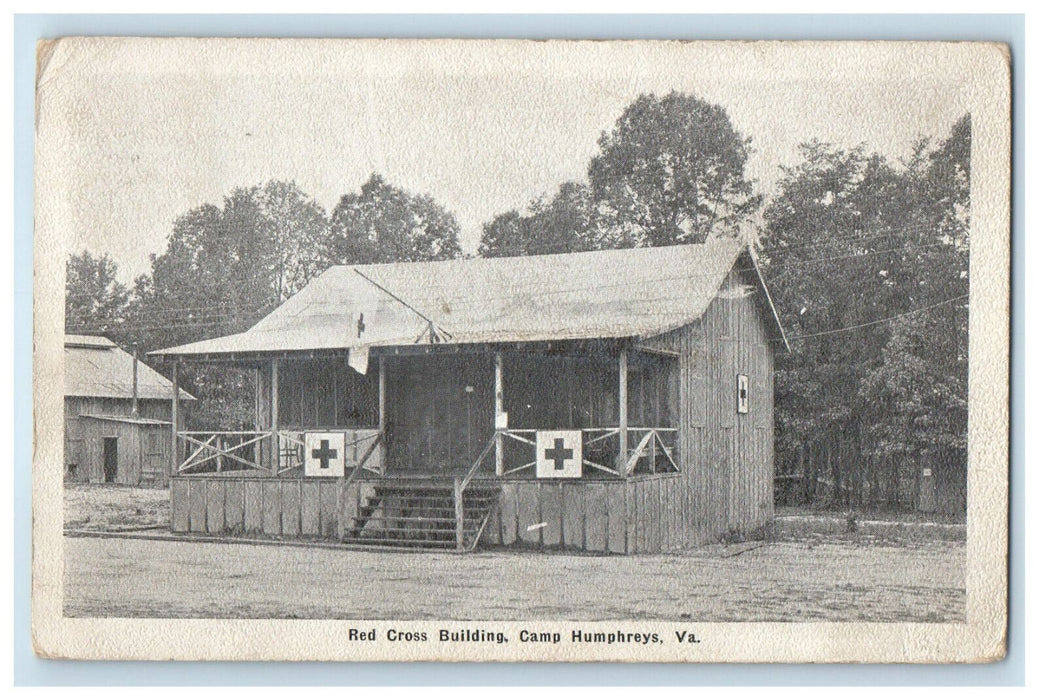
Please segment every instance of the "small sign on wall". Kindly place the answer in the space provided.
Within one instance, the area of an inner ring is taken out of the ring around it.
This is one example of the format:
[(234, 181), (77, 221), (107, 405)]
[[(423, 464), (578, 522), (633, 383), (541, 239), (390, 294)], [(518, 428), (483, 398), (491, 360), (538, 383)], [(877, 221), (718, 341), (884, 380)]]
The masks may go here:
[(305, 432), (304, 475), (312, 477), (325, 477), (340, 478), (344, 476), (345, 468), (345, 434), (341, 432)]
[(538, 478), (580, 478), (582, 474), (582, 431), (538, 431), (536, 438), (536, 472)]
[(740, 414), (747, 414), (749, 411), (749, 383), (747, 374), (737, 374), (737, 412)]

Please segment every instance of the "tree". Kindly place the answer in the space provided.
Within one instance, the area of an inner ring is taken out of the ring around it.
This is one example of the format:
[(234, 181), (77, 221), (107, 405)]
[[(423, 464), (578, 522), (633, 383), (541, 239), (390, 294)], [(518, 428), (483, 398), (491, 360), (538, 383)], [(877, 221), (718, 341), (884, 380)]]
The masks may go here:
[[(956, 345), (952, 327), (940, 321), (941, 311), (936, 314), (924, 312), (901, 317), (890, 324), (890, 337), (882, 352), (882, 363), (861, 379), (861, 397), (878, 418), (868, 429), (869, 449), (882, 463), (890, 464), (898, 460), (920, 467), (926, 466), (945, 477), (964, 497), (966, 474), (967, 386), (965, 373), (955, 370), (966, 365), (966, 357), (947, 358), (941, 349)], [(943, 314), (947, 319), (950, 310), (945, 309)], [(918, 481), (918, 468), (913, 474)]]
[(552, 197), (535, 199), (522, 213), (515, 210), (503, 213), (484, 225), (479, 250), (480, 256), (489, 257), (574, 252), (608, 247), (608, 241), (589, 188), (582, 183), (568, 182), (561, 185)]
[(760, 204), (760, 197), (752, 195), (753, 185), (744, 175), (751, 140), (735, 130), (724, 108), (695, 97), (673, 91), (661, 99), (651, 94), (643, 95), (626, 108), (610, 133), (604, 132), (598, 140), (599, 151), (588, 167), (589, 182), (596, 199), (616, 224), (621, 245), (664, 245), (702, 242), (715, 229), (737, 229), (739, 224), (752, 216)]
[(224, 199), (220, 207), (208, 202), (176, 218), (164, 253), (152, 257), (150, 278), (137, 280), (132, 313), (136, 325), (142, 330), (143, 343), (152, 349), (244, 330), (327, 267), (320, 249), (326, 226), (326, 214), (321, 206), (302, 192), (294, 182), (269, 181), (265, 185), (233, 189)]
[(906, 459), (937, 474), (938, 483), (959, 498), (949, 505), (959, 511), (964, 507), (967, 457), (968, 293), (971, 119), (969, 113), (954, 124), (948, 137), (930, 152), (927, 144), (921, 144), (909, 166), (908, 178), (920, 197), (910, 213), (939, 245), (930, 245), (911, 254), (911, 264), (928, 272), (911, 291), (910, 297), (916, 309), (928, 309), (894, 319), (889, 325), (890, 335), (882, 354), (882, 364), (863, 379), (861, 393), (866, 400), (878, 403), (883, 419), (874, 430), (872, 448), (879, 457)]
[(295, 183), (272, 180), (267, 183), (258, 194), (258, 201), (263, 219), (270, 223), (275, 251), (273, 290), (275, 303), (280, 303), (305, 286), (311, 278), (323, 271), (331, 263), (322, 257), (321, 245), (327, 230), (327, 215), (323, 207), (302, 192)]
[(107, 253), (97, 258), (85, 250), (68, 258), (66, 268), (65, 326), (68, 333), (108, 334), (118, 329), (127, 311), (130, 291), (117, 280), (117, 266)]
[(961, 119), (947, 139), (931, 151), (929, 139), (916, 144), (911, 159), (896, 166), (860, 147), (839, 149), (817, 141), (803, 145), (804, 162), (783, 171), (779, 192), (764, 212), (766, 248), (761, 255), (788, 334), (793, 338), (793, 354), (781, 358), (775, 373), (778, 471), (802, 475), (807, 497), (818, 494), (839, 505), (855, 506), (875, 501), (910, 507), (923, 462), (947, 463), (951, 472), (965, 467), (966, 319), (962, 298), (968, 289), (968, 130)]
[(360, 192), (342, 196), (331, 217), (329, 229), (322, 245), (326, 258), (336, 264), (361, 264), (452, 259), (462, 254), (458, 238), (460, 228), (453, 215), (427, 195), (415, 195), (389, 184), (375, 172), (362, 186)]
[[(138, 277), (126, 327), (145, 350), (168, 347), (246, 330), (325, 267), (319, 245), (326, 228), (326, 214), (322, 207), (302, 192), (294, 182), (271, 181), (259, 186), (236, 188), (223, 198), (221, 206), (205, 203), (176, 218), (164, 253), (151, 258), (151, 275)], [(199, 398), (192, 415), (201, 425), (248, 426), (252, 411), (249, 378), (241, 372), (220, 367), (193, 367), (182, 374), (186, 388)]]
[[(920, 232), (907, 217), (913, 203), (903, 173), (863, 148), (838, 149), (818, 141), (802, 145), (804, 160), (800, 165), (784, 169), (778, 194), (764, 212), (768, 247), (762, 255), (787, 333), (793, 337), (793, 355), (781, 358), (775, 376), (778, 455), (790, 463), (782, 471), (801, 474), (808, 497), (818, 492), (818, 484), (830, 484), (830, 490), (819, 495), (838, 505), (853, 506), (864, 502), (870, 472), (885, 465), (868, 461), (867, 431), (881, 419), (861, 398), (862, 379), (877, 366), (890, 331), (886, 325), (864, 325), (910, 308), (910, 294), (917, 269), (905, 261), (906, 252), (919, 243)], [(895, 501), (900, 492), (899, 473), (885, 487)], [(859, 325), (859, 332), (839, 332)]]

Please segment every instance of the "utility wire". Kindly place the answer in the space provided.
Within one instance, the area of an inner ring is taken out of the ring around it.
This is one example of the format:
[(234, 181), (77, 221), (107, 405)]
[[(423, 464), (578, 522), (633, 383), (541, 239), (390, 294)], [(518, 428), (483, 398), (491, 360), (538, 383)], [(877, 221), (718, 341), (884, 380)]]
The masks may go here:
[(965, 294), (956, 297), (924, 307), (915, 309), (890, 317), (845, 327), (814, 333), (795, 336), (789, 336), (789, 341), (831, 335), (846, 332), (890, 322), (905, 317), (950, 304), (960, 300), (967, 299), (970, 294)]
[[(263, 306), (252, 312), (212, 314), (191, 321), (158, 325), (146, 325), (153, 319), (146, 319), (143, 324), (132, 322), (114, 323), (110, 328), (97, 328), (75, 327), (79, 333), (154, 331), (173, 329), (206, 328), (233, 322), (257, 322), (249, 317), (257, 313), (259, 321), (263, 314), (259, 313), (267, 307)], [(510, 300), (522, 295), (528, 298), (559, 295), (574, 292), (597, 291), (635, 285), (635, 280), (621, 282), (546, 290), (527, 290), (514, 294), (492, 295), (479, 299), (464, 295), (441, 296), (440, 300), (460, 308), (488, 305), (493, 300)], [(918, 246), (905, 246), (885, 250), (815, 259), (800, 260), (771, 267), (775, 271), (799, 265), (864, 257), (926, 248), (949, 244), (941, 242)], [(645, 303), (667, 302), (689, 298), (691, 292), (676, 293), (643, 298)], [(691, 275), (669, 275), (658, 279), (667, 282), (691, 279)], [(755, 271), (755, 266), (738, 269), (744, 271)], [(768, 285), (780, 279), (778, 275), (768, 281)], [(429, 319), (422, 314), (422, 319)]]
[[(818, 239), (809, 243), (785, 244), (759, 247), (757, 243), (753, 244), (759, 252), (773, 252), (779, 250), (790, 250), (807, 248), (828, 247), (840, 242), (859, 242), (877, 239), (910, 232), (914, 232), (918, 234), (939, 233), (939, 229), (931, 224), (909, 224), (902, 229), (880, 234), (855, 233), (851, 235)], [(527, 254), (530, 255), (557, 254), (588, 251), (574, 251), (569, 242), (556, 245), (546, 246), (537, 251)], [(630, 246), (627, 248), (636, 247), (648, 247), (646, 246)], [(683, 241), (678, 244), (685, 244)]]
[[(218, 303), (204, 306), (178, 307), (164, 307), (136, 313), (136, 317), (148, 319), (161, 318), (168, 314), (201, 311), (210, 312), (200, 315), (204, 318), (242, 312), (253, 313), (276, 307), (268, 304), (257, 307), (230, 303)], [(818, 243), (775, 246), (758, 249), (757, 253), (774, 252), (781, 250), (830, 248), (840, 243), (856, 241), (860, 242), (876, 240), (902, 235), (910, 231), (918, 233), (931, 230), (927, 227), (914, 226), (903, 230), (869, 236), (859, 234), (854, 236), (829, 239), (823, 239)], [(875, 250), (831, 257), (795, 260), (764, 267), (775, 270), (797, 265), (896, 252), (908, 249), (955, 245), (946, 241), (936, 241), (916, 246), (905, 246), (884, 250)], [(617, 284), (592, 286), (552, 290), (537, 293), (556, 294), (571, 291), (583, 291), (618, 286), (629, 286), (630, 281)], [(690, 274), (681, 276), (669, 276), (661, 278), (668, 281), (690, 279)], [(74, 292), (68, 296), (74, 300), (88, 295), (82, 292)], [(467, 296), (448, 297), (448, 300), (471, 298)], [(741, 271), (753, 271), (755, 267), (740, 268)], [(511, 298), (516, 295), (507, 295), (499, 298)]]
[[(157, 322), (166, 315), (198, 309), (211, 311), (188, 323), (167, 323), (147, 326), (131, 321), (116, 323), (106, 328), (75, 327), (80, 333), (123, 331), (151, 331), (181, 328), (200, 328), (218, 325), (232, 321), (247, 321), (246, 317), (271, 311), (274, 307), (267, 305), (253, 308), (240, 306), (217, 304), (205, 307), (179, 307), (168, 309), (159, 309), (139, 316), (138, 320), (148, 323), (152, 321)], [(453, 295), (440, 297), (442, 301), (454, 303), (460, 307), (488, 304), (493, 299), (512, 299), (522, 294), (529, 297), (542, 296), (553, 296), (573, 292), (596, 291), (634, 285), (635, 281), (631, 281), (546, 290), (529, 290), (515, 294), (488, 296), (480, 301), (469, 295)], [(802, 259), (770, 266), (768, 270), (777, 271), (808, 264), (852, 259), (941, 246), (953, 246), (947, 241), (937, 241), (932, 243), (914, 246), (904, 246), (888, 249), (811, 259)], [(649, 302), (666, 301), (687, 298), (689, 294), (666, 295), (645, 299)], [(668, 275), (658, 279), (667, 282), (691, 279), (692, 275)], [(757, 267), (744, 267), (738, 271), (755, 271)], [(882, 238), (895, 234), (891, 233), (874, 237)], [(778, 274), (767, 283), (778, 280)], [(419, 313), (426, 320), (430, 319)]]
[[(511, 294), (488, 295), (481, 299), (476, 299), (471, 295), (457, 294), (440, 296), (438, 300), (464, 307), (487, 304), (492, 300), (514, 299), (520, 296), (530, 298), (544, 296), (552, 296), (574, 292), (582, 292), (589, 291), (596, 292), (608, 289), (633, 286), (637, 283), (633, 279), (619, 282), (540, 290), (529, 289)], [(798, 260), (766, 267), (738, 267), (738, 271), (746, 272), (758, 269), (765, 272), (776, 271), (819, 262), (835, 261), (868, 257), (878, 255), (943, 246), (950, 246), (951, 244), (941, 241), (915, 246), (905, 246), (883, 250), (813, 259)], [(692, 273), (682, 275), (668, 275), (657, 277), (658, 282), (674, 282), (693, 279)], [(679, 294), (643, 299), (647, 301), (668, 300), (675, 298), (686, 298), (690, 294)]]

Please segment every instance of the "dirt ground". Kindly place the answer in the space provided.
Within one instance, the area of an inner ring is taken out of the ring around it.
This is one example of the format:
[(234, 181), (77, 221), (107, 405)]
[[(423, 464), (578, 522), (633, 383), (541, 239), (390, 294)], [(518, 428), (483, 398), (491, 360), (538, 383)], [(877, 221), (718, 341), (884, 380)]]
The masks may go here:
[(148, 528), (169, 527), (170, 517), (170, 497), (168, 489), (132, 487), (109, 484), (66, 484), (64, 492), (64, 521), (66, 529), (100, 531), (134, 530)]
[(65, 537), (65, 611), (68, 616), (264, 618), (551, 620), (648, 619), (711, 621), (958, 621), (965, 616), (965, 548), (963, 542), (947, 541), (870, 545), (858, 541), (778, 542), (753, 549), (709, 547), (678, 555), (604, 557), (512, 552), (481, 552), (473, 554), (364, 552), (340, 549), (89, 537)]

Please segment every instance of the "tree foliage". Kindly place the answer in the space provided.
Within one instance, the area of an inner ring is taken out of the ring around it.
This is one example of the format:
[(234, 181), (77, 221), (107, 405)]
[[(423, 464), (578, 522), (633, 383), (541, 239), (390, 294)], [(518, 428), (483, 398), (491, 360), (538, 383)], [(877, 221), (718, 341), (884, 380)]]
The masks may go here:
[(778, 471), (801, 476), (807, 490), (854, 506), (873, 501), (913, 506), (923, 466), (961, 486), (964, 482), (966, 418), (969, 168), (969, 117), (956, 123), (948, 137), (933, 149), (929, 141), (919, 142), (907, 162), (895, 165), (861, 147), (839, 149), (816, 141), (803, 146), (803, 163), (784, 170), (777, 195), (764, 212), (766, 247), (763, 257), (787, 332), (795, 338), (793, 354), (780, 360), (776, 377)]
[(600, 218), (590, 190), (586, 185), (568, 181), (560, 186), (553, 197), (535, 199), (523, 213), (513, 210), (499, 215), (484, 225), (479, 250), (480, 255), (486, 257), (498, 257), (584, 251), (605, 247), (607, 240), (600, 225)]
[(130, 295), (129, 290), (117, 280), (117, 265), (107, 253), (97, 258), (86, 250), (67, 259), (66, 270), (65, 322), (67, 332), (107, 334), (118, 328), (126, 313)]
[[(325, 267), (318, 244), (326, 229), (326, 211), (292, 182), (270, 181), (263, 185), (237, 188), (224, 197), (221, 206), (207, 203), (186, 212), (174, 221), (165, 252), (151, 257), (151, 272), (136, 279), (125, 319), (109, 336), (125, 345), (134, 342), (147, 351), (245, 330)], [(241, 427), (249, 424), (252, 410), (248, 375), (218, 367), (197, 367), (182, 374), (183, 385), (199, 399), (192, 412), (195, 425)]]
[[(910, 159), (896, 164), (862, 146), (841, 147), (814, 140), (802, 145), (800, 164), (782, 168), (775, 195), (762, 210), (762, 262), (794, 352), (780, 359), (775, 376), (778, 470), (785, 479), (799, 475), (802, 498), (820, 498), (836, 504), (913, 507), (924, 466), (941, 481), (960, 486), (951, 506), (961, 509), (965, 471), (968, 276), (971, 118), (966, 114), (938, 144), (927, 138), (913, 145)], [(484, 225), (481, 256), (525, 255), (616, 247), (701, 242), (710, 234), (737, 232), (762, 204), (744, 172), (751, 141), (735, 131), (724, 109), (691, 96), (673, 93), (661, 98), (645, 94), (628, 107), (610, 131), (599, 138), (599, 152), (590, 163), (587, 183), (565, 183), (552, 198), (540, 197), (523, 210), (504, 212)]]
[(740, 224), (751, 219), (762, 200), (753, 194), (753, 183), (744, 176), (751, 142), (734, 128), (724, 108), (676, 91), (664, 96), (642, 95), (626, 108), (610, 132), (604, 132), (598, 140), (599, 151), (590, 162), (585, 183), (568, 182), (561, 185), (552, 197), (538, 198), (522, 211), (507, 211), (485, 224), (479, 251), (485, 257), (580, 251), (616, 247), (653, 246), (703, 242), (713, 231), (717, 235), (737, 234)]
[(444, 260), (460, 256), (459, 226), (454, 216), (428, 195), (415, 195), (388, 183), (375, 172), (362, 186), (360, 192), (342, 196), (332, 215), (329, 229), (323, 244), (325, 259), (336, 264), (363, 264), (414, 261)]
[[(428, 195), (412, 195), (387, 184), (374, 174), (357, 194), (344, 195), (332, 217), (294, 183), (274, 180), (261, 185), (235, 188), (219, 204), (205, 203), (176, 218), (162, 254), (152, 256), (150, 273), (139, 276), (129, 290), (117, 281), (115, 264), (107, 255), (96, 259), (86, 252), (70, 258), (67, 265), (67, 332), (103, 333), (125, 346), (135, 342), (146, 351), (244, 331), (332, 264), (441, 259), (460, 255), (457, 221)], [(196, 426), (236, 428), (249, 426), (252, 416), (251, 379), (245, 372), (215, 366), (187, 368), (182, 377), (183, 384), (200, 400), (193, 406), (192, 419)]]
[(222, 206), (206, 203), (176, 218), (164, 253), (152, 258), (151, 275), (137, 281), (134, 308), (135, 321), (150, 348), (162, 347), (243, 330), (299, 289), (326, 267), (318, 249), (326, 227), (326, 214), (321, 206), (302, 192), (294, 183), (271, 181), (263, 185), (235, 189), (224, 198)]
[(713, 230), (734, 229), (756, 211), (760, 201), (753, 193), (753, 183), (744, 176), (751, 140), (743, 136), (734, 128), (724, 108), (693, 96), (674, 91), (661, 98), (651, 94), (643, 95), (626, 108), (610, 132), (604, 132), (599, 139), (599, 152), (589, 164), (588, 177), (594, 194), (620, 229), (622, 236), (638, 245), (664, 245), (702, 242)]

